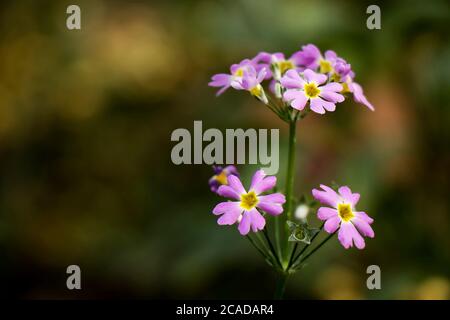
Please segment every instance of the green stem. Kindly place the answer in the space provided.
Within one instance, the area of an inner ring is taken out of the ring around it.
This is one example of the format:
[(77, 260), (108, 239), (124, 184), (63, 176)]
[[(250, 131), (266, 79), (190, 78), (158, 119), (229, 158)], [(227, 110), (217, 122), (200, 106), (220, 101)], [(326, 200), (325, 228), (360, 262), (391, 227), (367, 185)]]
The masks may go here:
[(280, 273), (276, 284), (276, 288), (274, 296), (274, 299), (279, 300), (283, 299), (286, 286), (287, 278), (288, 278), (288, 274), (283, 272), (284, 273)]
[(335, 232), (331, 234), (326, 238), (317, 246), (302, 259), (301, 259), (299, 263), (303, 263), (314, 253), (319, 249), (330, 239), (337, 233)]
[[(285, 264), (286, 268), (288, 264), (288, 250), (284, 248), (289, 246), (285, 241), (286, 237), (286, 219), (292, 220), (293, 210), (293, 201), (294, 181), (295, 175), (296, 135), (296, 120), (294, 117), (289, 123), (289, 140), (288, 160), (285, 191), (286, 200), (285, 209), (285, 214), (281, 215), (279, 219), (276, 219), (276, 221), (280, 220), (282, 224), (281, 226), (276, 226), (279, 231), (277, 242), (279, 245), (278, 249), (281, 254), (282, 260)], [(284, 239), (282, 245), (280, 239)], [(285, 249), (285, 255), (283, 253)]]
[(267, 228), (264, 228), (263, 233), (270, 248), (270, 252), (271, 252), (273, 256), (276, 261), (273, 262), (276, 262), (279, 266), (282, 270), (283, 268), (281, 261), (280, 261), (278, 256), (276, 252), (268, 235)]
[(258, 246), (256, 244), (253, 239), (249, 236), (247, 235), (246, 237), (255, 248), (265, 259), (269, 259), (270, 261), (270, 257)]

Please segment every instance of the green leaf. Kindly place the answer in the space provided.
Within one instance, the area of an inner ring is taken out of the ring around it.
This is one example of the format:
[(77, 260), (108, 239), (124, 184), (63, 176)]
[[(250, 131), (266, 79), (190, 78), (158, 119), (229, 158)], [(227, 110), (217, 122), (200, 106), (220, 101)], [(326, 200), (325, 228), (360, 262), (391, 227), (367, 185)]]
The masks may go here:
[(307, 222), (300, 223), (298, 224), (292, 221), (287, 221), (290, 233), (288, 241), (298, 242), (302, 242), (308, 244), (312, 243), (311, 242), (311, 238), (321, 230), (317, 228), (310, 228)]

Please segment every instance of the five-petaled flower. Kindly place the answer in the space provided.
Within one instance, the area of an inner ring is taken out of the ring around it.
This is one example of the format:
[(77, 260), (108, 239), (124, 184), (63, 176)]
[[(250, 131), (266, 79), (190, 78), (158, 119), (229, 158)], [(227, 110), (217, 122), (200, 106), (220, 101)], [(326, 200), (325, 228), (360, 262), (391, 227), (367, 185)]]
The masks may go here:
[(323, 204), (331, 207), (323, 207), (319, 208), (317, 214), (319, 219), (325, 221), (324, 230), (329, 233), (334, 233), (339, 229), (338, 238), (341, 244), (347, 249), (355, 245), (358, 249), (362, 249), (366, 246), (363, 236), (374, 238), (374, 232), (370, 225), (375, 221), (364, 212), (356, 211), (355, 207), (359, 200), (360, 194), (356, 193), (352, 193), (351, 189), (347, 186), (343, 186), (338, 189), (338, 193), (328, 186), (320, 185), (323, 190), (313, 189), (312, 192), (314, 198)]
[(216, 95), (220, 95), (228, 89), (235, 82), (241, 80), (244, 75), (244, 71), (246, 71), (250, 66), (254, 67), (254, 62), (248, 59), (244, 59), (238, 64), (233, 64), (230, 68), (230, 74), (223, 73), (214, 75), (208, 85), (214, 87), (219, 87), (221, 88)]
[(307, 102), (310, 101), (310, 109), (315, 112), (320, 114), (324, 114), (326, 109), (328, 111), (333, 111), (337, 108), (335, 104), (344, 101), (344, 96), (338, 93), (342, 91), (342, 85), (335, 82), (331, 82), (323, 85), (328, 79), (327, 75), (316, 73), (310, 69), (306, 69), (302, 76), (295, 70), (288, 70), (281, 80), (281, 84), (287, 89), (283, 96), (283, 97), (294, 109), (303, 110)]
[(222, 185), (227, 185), (228, 183), (228, 176), (231, 175), (239, 176), (237, 169), (234, 165), (229, 165), (225, 167), (215, 165), (213, 166), (214, 174), (209, 180), (209, 185), (212, 192), (217, 192), (218, 188)]
[(216, 215), (221, 215), (217, 222), (220, 225), (231, 225), (238, 223), (238, 229), (241, 234), (245, 235), (249, 233), (250, 229), (254, 232), (264, 229), (265, 223), (265, 219), (259, 211), (260, 210), (272, 215), (277, 216), (283, 212), (282, 204), (286, 202), (284, 194), (276, 193), (265, 195), (260, 195), (276, 186), (276, 176), (266, 176), (263, 170), (258, 170), (254, 175), (252, 179), (251, 185), (248, 191), (245, 190), (239, 178), (233, 175), (228, 176), (228, 185), (224, 185), (220, 186), (217, 192), (220, 195), (237, 201), (232, 201), (222, 202), (214, 207), (213, 212)]

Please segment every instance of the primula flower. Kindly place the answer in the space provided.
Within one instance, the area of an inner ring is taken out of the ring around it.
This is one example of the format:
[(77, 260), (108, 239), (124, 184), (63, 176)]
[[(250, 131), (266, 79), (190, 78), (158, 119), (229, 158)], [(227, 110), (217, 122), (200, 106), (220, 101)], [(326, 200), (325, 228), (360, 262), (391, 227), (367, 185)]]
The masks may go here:
[(212, 192), (217, 192), (218, 188), (222, 185), (227, 185), (228, 183), (228, 176), (231, 175), (239, 176), (239, 174), (236, 167), (232, 165), (231, 165), (224, 167), (214, 165), (213, 168), (215, 174), (209, 180), (209, 185)]
[(231, 86), (233, 82), (241, 80), (244, 74), (244, 71), (248, 69), (250, 66), (254, 67), (254, 63), (248, 59), (244, 59), (238, 64), (233, 64), (230, 68), (230, 74), (225, 74), (223, 73), (214, 75), (208, 85), (212, 87), (221, 87), (221, 88), (216, 95), (220, 95), (224, 92)]
[(325, 110), (330, 111), (334, 111), (336, 107), (335, 103), (339, 103), (344, 101), (344, 96), (338, 93), (342, 91), (342, 85), (335, 82), (328, 83), (322, 86), (327, 81), (328, 77), (323, 74), (318, 74), (307, 68), (303, 73), (303, 77), (295, 70), (288, 70), (281, 80), (281, 84), (288, 89), (284, 94), (283, 97), (294, 109), (303, 110), (307, 102), (310, 101), (310, 109), (315, 112), (320, 114), (324, 114)]
[(268, 101), (263, 88), (260, 83), (264, 80), (266, 73), (266, 69), (262, 68), (258, 73), (253, 66), (249, 66), (243, 71), (243, 75), (241, 79), (232, 82), (231, 85), (234, 88), (238, 90), (245, 90), (250, 92), (254, 96), (267, 105)]
[(231, 225), (238, 223), (238, 229), (241, 234), (245, 235), (249, 233), (250, 229), (254, 232), (264, 229), (265, 223), (265, 219), (257, 209), (259, 209), (275, 216), (281, 214), (283, 210), (282, 206), (285, 202), (285, 196), (280, 193), (276, 193), (265, 195), (260, 194), (273, 188), (276, 184), (276, 176), (266, 176), (263, 170), (258, 170), (253, 176), (250, 188), (248, 193), (244, 188), (239, 178), (233, 175), (228, 176), (228, 185), (224, 185), (220, 186), (217, 192), (219, 195), (233, 199), (238, 201), (232, 201), (222, 202), (215, 206), (212, 212), (216, 215), (221, 215), (217, 221), (219, 225)]
[(252, 61), (256, 64), (256, 69), (264, 67), (268, 70), (265, 77), (266, 80), (273, 77), (275, 80), (279, 80), (280, 78), (287, 70), (294, 69), (301, 71), (304, 69), (301, 65), (299, 60), (296, 54), (292, 55), (288, 60), (283, 53), (275, 53), (273, 54), (265, 52), (260, 52)]
[(338, 189), (338, 193), (329, 187), (324, 185), (319, 185), (323, 190), (313, 189), (312, 193), (315, 199), (331, 207), (322, 207), (318, 209), (318, 218), (325, 221), (324, 230), (329, 233), (334, 233), (339, 228), (338, 238), (341, 244), (347, 249), (355, 245), (358, 249), (362, 249), (366, 246), (363, 236), (374, 238), (374, 232), (370, 225), (373, 223), (373, 219), (363, 212), (356, 211), (355, 207), (359, 200), (360, 194), (356, 193), (352, 193), (351, 189), (347, 186), (343, 186)]

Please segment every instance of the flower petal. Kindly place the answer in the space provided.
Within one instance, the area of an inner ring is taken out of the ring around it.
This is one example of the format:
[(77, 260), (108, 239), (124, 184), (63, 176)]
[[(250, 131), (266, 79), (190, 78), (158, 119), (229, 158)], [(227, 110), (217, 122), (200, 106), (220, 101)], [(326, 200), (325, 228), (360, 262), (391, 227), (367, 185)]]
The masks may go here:
[(297, 110), (303, 110), (308, 100), (308, 98), (303, 94), (298, 96), (297, 97), (297, 98), (292, 101), (291, 104), (292, 108), (296, 109)]
[(337, 217), (338, 215), (337, 209), (325, 207), (320, 207), (318, 210), (317, 215), (320, 220), (327, 220), (333, 217)]
[(228, 181), (228, 185), (233, 189), (240, 195), (246, 192), (239, 178), (233, 175), (229, 175), (227, 179)]
[(331, 91), (322, 91), (319, 96), (324, 99), (331, 102), (336, 103), (340, 103), (344, 101), (345, 100), (344, 96), (335, 92)]
[(354, 225), (350, 222), (342, 222), (341, 225), (338, 235), (338, 238), (342, 245), (347, 249), (353, 246), (353, 242), (358, 249), (362, 249), (365, 247), (365, 243), (363, 237), (359, 234)]
[(275, 176), (267, 176), (252, 187), (252, 188), (255, 192), (258, 195), (275, 187), (276, 183), (277, 180)]
[(236, 191), (236, 190), (227, 185), (222, 185), (218, 188), (217, 193), (219, 195), (228, 198), (240, 200), (240, 196)]
[(334, 233), (338, 228), (340, 224), (341, 220), (338, 216), (333, 216), (335, 217), (332, 217), (327, 220), (326, 221), (324, 225), (324, 230), (328, 233)]
[(231, 210), (224, 213), (217, 221), (218, 224), (221, 225), (232, 225), (236, 223), (241, 215), (243, 211), (241, 208), (236, 208), (233, 210)]
[(305, 78), (308, 82), (315, 82), (319, 85), (327, 81), (328, 77), (326, 75), (317, 73), (310, 69), (306, 69), (303, 73), (303, 74)]
[(247, 213), (250, 217), (250, 222), (251, 228), (253, 232), (256, 232), (260, 230), (264, 229), (265, 224), (266, 222), (264, 218), (256, 209), (253, 209)]
[(338, 189), (339, 193), (343, 199), (347, 202), (351, 203), (353, 207), (358, 203), (360, 196), (360, 194), (358, 193), (352, 193), (351, 189), (347, 186), (343, 186)]
[(371, 226), (370, 226), (368, 222), (360, 218), (356, 217), (354, 217), (351, 221), (355, 226), (359, 232), (360, 233), (364, 236), (371, 238), (374, 238), (375, 235), (373, 230)]
[(360, 218), (365, 221), (369, 224), (372, 224), (374, 220), (370, 217), (364, 212), (359, 212), (355, 211), (352, 213), (354, 213), (356, 217)]
[(222, 202), (216, 205), (213, 209), (213, 214), (218, 215), (223, 214), (227, 212), (233, 211), (237, 209), (241, 209), (239, 205), (239, 202), (225, 201), (227, 202)]
[(241, 235), (246, 235), (249, 233), (250, 229), (250, 222), (251, 218), (248, 211), (244, 211), (242, 218), (239, 224), (238, 229)]
[(313, 189), (312, 192), (314, 198), (323, 204), (336, 208), (339, 201), (339, 196), (334, 190), (329, 187), (324, 185), (320, 185), (320, 187), (324, 190)]

